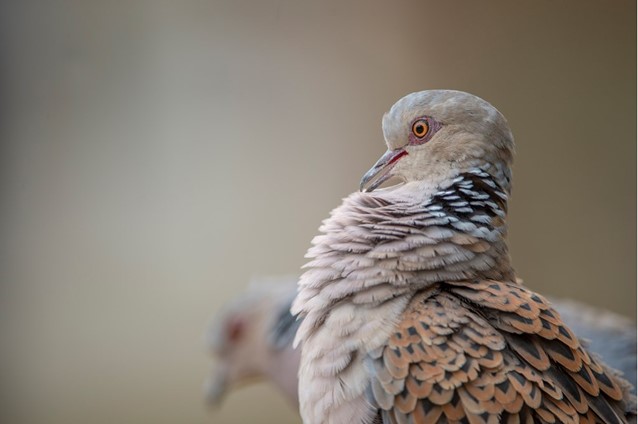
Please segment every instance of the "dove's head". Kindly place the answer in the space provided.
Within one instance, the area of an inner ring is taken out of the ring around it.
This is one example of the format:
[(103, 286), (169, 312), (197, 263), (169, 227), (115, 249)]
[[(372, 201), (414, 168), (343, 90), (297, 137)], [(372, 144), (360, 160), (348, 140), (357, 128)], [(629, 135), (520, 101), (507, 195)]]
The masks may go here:
[(265, 343), (260, 326), (263, 320), (261, 307), (251, 303), (238, 302), (220, 316), (215, 319), (206, 337), (210, 352), (216, 360), (216, 365), (205, 383), (204, 390), (208, 401), (212, 404), (218, 405), (229, 389), (245, 381), (262, 375), (258, 360), (259, 355), (263, 353)]
[(228, 391), (252, 380), (270, 378), (287, 393), (296, 392), (296, 369), (298, 352), (291, 350), (292, 341), (279, 340), (273, 329), (283, 313), (289, 314), (291, 295), (296, 294), (296, 278), (292, 277), (264, 278), (255, 279), (244, 293), (231, 301), (216, 315), (205, 335), (205, 341), (216, 363), (204, 384), (205, 395), (211, 404), (219, 405)]
[(372, 191), (391, 177), (396, 177), (406, 182), (423, 181), (439, 184), (465, 171), (478, 167), (491, 174), (504, 190), (509, 191), (514, 144), (512, 134), (504, 116), (489, 103), (478, 97), (464, 92), (449, 90), (430, 90), (410, 94), (397, 101), (383, 117), (382, 127), (388, 150), (365, 175), (361, 182), (361, 191)]

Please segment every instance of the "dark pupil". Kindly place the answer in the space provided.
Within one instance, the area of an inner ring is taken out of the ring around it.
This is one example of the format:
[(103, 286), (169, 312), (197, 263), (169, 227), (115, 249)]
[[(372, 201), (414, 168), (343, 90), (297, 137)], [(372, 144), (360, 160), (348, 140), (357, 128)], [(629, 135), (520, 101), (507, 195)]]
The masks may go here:
[(416, 133), (420, 135), (421, 134), (424, 132), (424, 126), (420, 124), (416, 126)]

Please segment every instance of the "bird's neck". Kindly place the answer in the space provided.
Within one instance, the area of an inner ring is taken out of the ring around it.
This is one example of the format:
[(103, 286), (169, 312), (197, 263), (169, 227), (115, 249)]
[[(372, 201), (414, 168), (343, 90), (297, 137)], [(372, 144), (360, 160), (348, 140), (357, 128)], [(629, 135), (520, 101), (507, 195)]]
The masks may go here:
[(397, 211), (395, 222), (399, 228), (410, 228), (403, 239), (407, 248), (396, 257), (400, 260), (404, 254), (411, 260), (417, 259), (412, 280), (439, 283), (455, 280), (484, 279), (515, 280), (510, 258), (507, 240), (507, 215), (509, 192), (509, 177), (495, 168), (488, 170), (476, 167), (453, 175), (441, 182), (421, 181), (406, 184), (386, 197)]
[(269, 380), (277, 386), (289, 401), (294, 405), (298, 405), (298, 388), (297, 371), (299, 367), (300, 357), (300, 349), (293, 349), (290, 344), (284, 348), (270, 351), (271, 359), (267, 367), (262, 370)]
[(295, 302), (300, 311), (319, 310), (346, 298), (356, 303), (382, 303), (400, 292), (414, 291), (450, 281), (481, 279), (516, 280), (511, 266), (506, 239), (507, 194), (489, 173), (477, 168), (454, 176), (445, 183), (435, 186), (413, 182), (391, 189), (366, 193), (355, 193), (344, 200), (343, 204), (332, 212), (320, 229), (323, 233), (316, 237), (307, 255), (311, 260), (306, 266), (307, 270), (300, 280), (300, 294)]

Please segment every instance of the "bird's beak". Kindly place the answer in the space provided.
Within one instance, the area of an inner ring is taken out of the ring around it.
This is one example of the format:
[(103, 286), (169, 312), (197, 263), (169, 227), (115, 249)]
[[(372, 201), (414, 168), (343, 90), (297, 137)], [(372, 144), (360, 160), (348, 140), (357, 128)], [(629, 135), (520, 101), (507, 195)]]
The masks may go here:
[(226, 393), (228, 384), (228, 379), (223, 367), (218, 366), (208, 378), (204, 385), (204, 393), (207, 403), (213, 406), (219, 407), (223, 398)]
[(385, 151), (385, 153), (363, 177), (360, 184), (360, 191), (365, 192), (371, 192), (392, 176), (391, 170), (395, 166), (399, 159), (408, 154), (406, 150), (402, 148), (397, 148), (399, 149)]

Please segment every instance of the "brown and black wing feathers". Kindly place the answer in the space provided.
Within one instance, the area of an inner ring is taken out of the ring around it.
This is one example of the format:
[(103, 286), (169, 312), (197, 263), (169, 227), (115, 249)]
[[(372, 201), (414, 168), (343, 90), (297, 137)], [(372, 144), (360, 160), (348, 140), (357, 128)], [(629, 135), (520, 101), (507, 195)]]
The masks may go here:
[(412, 301), (386, 346), (370, 357), (371, 384), (370, 401), (380, 408), (380, 416), (386, 423), (428, 423), (453, 422), (482, 423), (571, 422), (626, 423), (628, 393), (624, 384), (608, 369), (585, 351), (578, 340), (544, 298), (517, 284), (492, 281), (452, 283), (442, 286), (441, 290), (418, 294)]
[[(492, 324), (501, 331), (508, 345), (523, 362), (542, 374), (545, 380), (550, 380), (560, 388), (564, 395), (564, 401), (574, 407), (579, 414), (579, 419), (586, 419), (593, 412), (596, 416), (594, 421), (609, 423), (624, 422), (628, 406), (625, 401), (630, 398), (627, 392), (627, 383), (621, 380), (597, 359), (590, 356), (570, 329), (564, 325), (559, 315), (543, 297), (518, 284), (489, 281), (453, 283), (451, 292), (476, 305)], [(475, 295), (480, 292), (480, 301)]]

